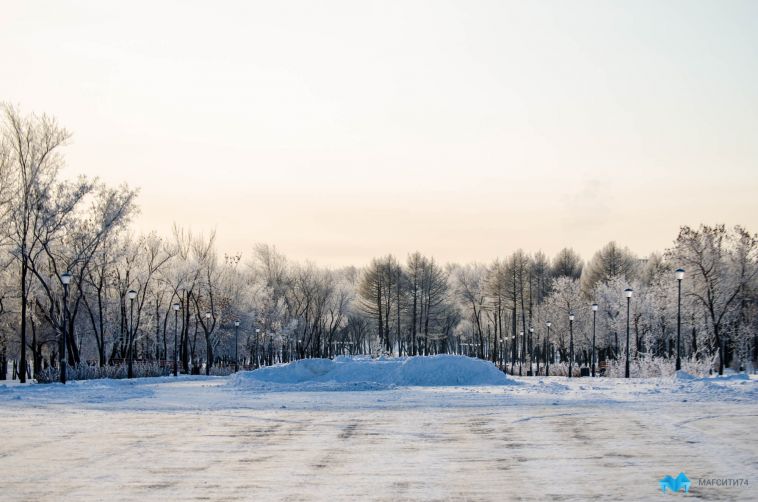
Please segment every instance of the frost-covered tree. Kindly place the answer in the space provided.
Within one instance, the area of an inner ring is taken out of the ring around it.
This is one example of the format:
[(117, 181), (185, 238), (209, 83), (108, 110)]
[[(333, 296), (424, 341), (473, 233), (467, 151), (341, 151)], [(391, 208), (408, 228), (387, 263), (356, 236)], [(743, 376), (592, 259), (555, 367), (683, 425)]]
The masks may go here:
[(696, 229), (687, 226), (682, 227), (673, 247), (667, 254), (689, 272), (687, 284), (686, 294), (697, 302), (703, 310), (710, 336), (708, 342), (710, 351), (717, 351), (719, 355), (719, 373), (722, 374), (727, 358), (726, 350), (733, 351), (735, 347), (735, 338), (745, 319), (746, 301), (750, 292), (755, 290), (755, 282), (758, 275), (758, 237), (738, 225), (729, 231), (724, 225), (710, 226), (702, 225)]
[[(30, 266), (33, 259), (43, 252), (39, 239), (41, 225), (54, 219), (60, 219), (60, 214), (50, 215), (55, 204), (51, 205), (52, 193), (56, 190), (59, 172), (63, 162), (60, 149), (70, 137), (70, 133), (58, 125), (54, 119), (45, 115), (24, 115), (11, 105), (3, 105), (2, 141), (2, 150), (0, 154), (6, 174), (3, 181), (8, 222), (7, 238), (12, 244), (11, 254), (16, 258), (20, 271), (18, 278), (20, 294), (19, 302), (20, 308), (20, 381), (26, 382), (26, 362), (28, 307), (28, 295), (31, 277)], [(68, 209), (62, 206), (58, 211)]]
[(584, 291), (589, 292), (599, 283), (606, 282), (616, 277), (622, 277), (629, 281), (635, 279), (639, 266), (639, 260), (628, 248), (619, 246), (617, 243), (612, 241), (595, 253), (595, 254), (583, 270), (581, 278)]
[(468, 320), (471, 326), (472, 339), (476, 346), (476, 355), (481, 358), (485, 357), (485, 311), (487, 307), (486, 284), (488, 272), (487, 267), (480, 264), (470, 264), (463, 266), (457, 267), (452, 270), (453, 284), (463, 312), (462, 317)]
[(582, 274), (583, 268), (583, 262), (579, 254), (570, 248), (562, 248), (553, 259), (551, 268), (553, 277), (558, 278), (563, 277), (567, 277), (575, 279), (579, 279)]

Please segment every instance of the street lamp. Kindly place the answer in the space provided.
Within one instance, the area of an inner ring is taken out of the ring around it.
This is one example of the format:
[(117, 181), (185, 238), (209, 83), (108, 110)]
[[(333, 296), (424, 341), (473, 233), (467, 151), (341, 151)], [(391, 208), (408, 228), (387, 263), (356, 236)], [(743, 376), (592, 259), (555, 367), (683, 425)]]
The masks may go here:
[(133, 315), (133, 302), (137, 295), (137, 292), (133, 290), (128, 290), (127, 295), (130, 301), (130, 327), (128, 331), (128, 375), (127, 375), (129, 379), (133, 378), (133, 340), (134, 336)]
[(633, 291), (630, 287), (625, 290), (625, 295), (627, 299), (627, 315), (626, 338), (626, 350), (625, 373), (625, 378), (630, 378), (630, 360), (629, 356), (630, 344), (630, 303)]
[(676, 370), (681, 370), (681, 345), (680, 341), (681, 337), (681, 293), (682, 281), (684, 277), (685, 269), (679, 268), (675, 271), (675, 275), (678, 282), (678, 300), (677, 323), (677, 347)]
[(521, 331), (519, 333), (521, 341), (521, 352), (519, 360), (519, 376), (522, 376), (522, 367), (525, 363), (525, 342), (524, 333), (525, 332)]
[[(206, 320), (206, 330), (209, 334), (208, 336), (210, 336), (210, 325), (211, 314), (210, 312), (206, 312), (205, 316)], [(206, 375), (210, 375), (210, 371), (211, 365), (210, 356), (211, 355), (206, 353)]]
[(573, 322), (575, 317), (573, 311), (569, 315), (570, 337), (569, 360), (569, 366), (568, 377), (572, 379), (573, 362), (574, 356), (573, 333)]
[(63, 300), (63, 319), (62, 342), (62, 346), (60, 352), (60, 382), (65, 385), (66, 381), (67, 349), (68, 310), (67, 305), (68, 287), (72, 277), (69, 272), (64, 272), (60, 277), (64, 289)]
[(545, 357), (546, 365), (545, 376), (549, 376), (549, 367), (550, 353), (549, 355), (550, 346), (549, 342), (550, 328), (552, 324), (550, 321), (546, 321), (547, 333), (545, 341)]
[(178, 317), (178, 312), (180, 308), (179, 303), (173, 303), (173, 309), (175, 313), (174, 340), (174, 344), (173, 359), (174, 357), (173, 366), (173, 372), (175, 377), (178, 376), (178, 362), (177, 339)]
[(239, 331), (240, 322), (235, 320), (235, 372), (239, 372), (238, 363), (239, 359), (238, 358), (238, 329)]
[(593, 331), (592, 344), (591, 367), (591, 373), (592, 377), (596, 377), (595, 368), (595, 359), (596, 351), (595, 353), (596, 343), (596, 314), (598, 309), (598, 305), (594, 302), (591, 307), (593, 314)]

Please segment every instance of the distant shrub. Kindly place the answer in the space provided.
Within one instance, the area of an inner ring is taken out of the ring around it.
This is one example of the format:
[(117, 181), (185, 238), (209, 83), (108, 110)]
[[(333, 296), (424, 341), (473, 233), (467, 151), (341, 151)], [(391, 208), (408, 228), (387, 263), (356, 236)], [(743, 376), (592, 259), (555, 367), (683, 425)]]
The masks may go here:
[[(672, 358), (643, 357), (630, 360), (630, 377), (650, 378), (655, 377), (673, 377), (676, 371), (675, 367), (676, 359)], [(714, 367), (714, 363), (717, 355), (710, 357), (706, 357), (699, 360), (695, 358), (682, 359), (682, 370), (685, 372), (694, 376), (707, 376), (710, 370)], [(625, 359), (620, 359), (616, 361), (609, 361), (609, 365), (605, 376), (616, 377), (625, 377)]]
[[(81, 363), (75, 366), (68, 366), (66, 372), (67, 380), (85, 380), (105, 378), (118, 379), (123, 379), (128, 377), (128, 369), (126, 364), (100, 366)], [(165, 367), (161, 367), (158, 363), (146, 362), (133, 363), (133, 373), (134, 377), (152, 377), (168, 375), (172, 369)], [(38, 383), (52, 383), (60, 380), (59, 368), (47, 367), (36, 375), (36, 379)]]
[(210, 371), (210, 375), (215, 376), (226, 376), (230, 375), (234, 373), (234, 366), (228, 366), (226, 367), (211, 367)]
[[(675, 358), (643, 357), (630, 360), (630, 378), (649, 378), (674, 377), (675, 371)], [(682, 359), (682, 370), (694, 376), (706, 376), (713, 367), (717, 356), (699, 359), (694, 358)], [(618, 360), (608, 360), (604, 376), (608, 377), (623, 378), (625, 374), (625, 362), (623, 358)], [(560, 363), (551, 363), (549, 368), (550, 376), (568, 376), (568, 363), (562, 362)], [(575, 378), (579, 376), (582, 365), (574, 364), (572, 373)], [(540, 373), (544, 375), (544, 362), (540, 369)], [(599, 375), (599, 365), (596, 365), (596, 371)]]

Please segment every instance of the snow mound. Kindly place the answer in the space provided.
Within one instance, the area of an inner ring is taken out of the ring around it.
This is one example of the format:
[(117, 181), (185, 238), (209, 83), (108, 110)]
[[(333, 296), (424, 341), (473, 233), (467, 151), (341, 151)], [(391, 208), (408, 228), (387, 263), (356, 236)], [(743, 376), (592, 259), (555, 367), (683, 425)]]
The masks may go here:
[(463, 386), (506, 385), (512, 383), (495, 365), (489, 362), (464, 356), (444, 355), (377, 359), (340, 357), (334, 360), (322, 359), (305, 359), (286, 364), (276, 365), (234, 375), (230, 383), (236, 387), (261, 387), (269, 389), (290, 390), (374, 390), (390, 388), (398, 386)]
[(699, 378), (695, 376), (682, 370), (677, 370), (674, 376), (675, 380), (688, 381), (696, 380)]
[(478, 359), (462, 356), (441, 355), (428, 357), (410, 357), (397, 367), (395, 384), (403, 386), (456, 386), (503, 385), (509, 383), (505, 373), (499, 370), (494, 364)]
[(743, 381), (750, 381), (750, 375), (746, 373), (734, 373), (722, 375), (705, 376), (699, 377), (688, 373), (682, 370), (677, 370), (674, 376), (674, 380), (679, 381), (702, 382), (720, 382)]
[(712, 379), (715, 380), (726, 381), (750, 381), (750, 376), (746, 373), (732, 373), (734, 374), (722, 375), (718, 375)]

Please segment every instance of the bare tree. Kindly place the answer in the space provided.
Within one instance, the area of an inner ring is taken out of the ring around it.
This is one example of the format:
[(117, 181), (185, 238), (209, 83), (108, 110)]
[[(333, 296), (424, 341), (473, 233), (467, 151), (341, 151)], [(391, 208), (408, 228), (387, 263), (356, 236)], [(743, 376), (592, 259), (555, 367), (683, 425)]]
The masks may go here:
[(674, 246), (667, 254), (693, 274), (687, 294), (694, 299), (704, 308), (712, 336), (712, 343), (719, 353), (719, 373), (722, 374), (726, 363), (726, 348), (727, 326), (739, 322), (739, 311), (742, 306), (741, 295), (745, 294), (758, 274), (758, 236), (751, 234), (737, 225), (730, 233), (724, 225), (710, 226), (702, 225), (697, 229), (682, 227)]
[(22, 116), (18, 110), (8, 104), (2, 107), (4, 119), (2, 131), (3, 143), (3, 163), (10, 176), (4, 177), (3, 183), (8, 183), (7, 209), (10, 222), (9, 237), (13, 245), (12, 253), (18, 261), (20, 268), (19, 282), (20, 286), (20, 381), (26, 382), (26, 346), (27, 318), (30, 263), (41, 251), (39, 227), (49, 219), (49, 202), (55, 187), (62, 161), (59, 150), (70, 137), (69, 132), (59, 126), (53, 118), (45, 115)]
[(582, 274), (583, 268), (583, 263), (581, 258), (572, 248), (563, 248), (554, 258), (552, 264), (552, 274), (554, 278), (567, 277), (575, 279), (579, 279)]
[(619, 246), (617, 243), (612, 241), (595, 253), (592, 259), (584, 269), (581, 277), (583, 290), (590, 293), (597, 283), (606, 282), (615, 277), (623, 277), (630, 281), (635, 279), (639, 268), (639, 260), (628, 248)]

